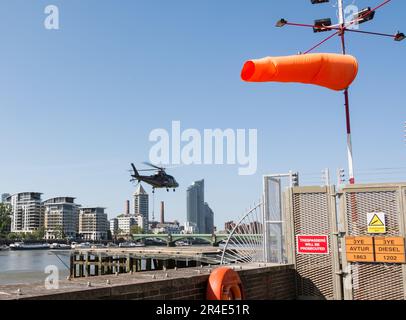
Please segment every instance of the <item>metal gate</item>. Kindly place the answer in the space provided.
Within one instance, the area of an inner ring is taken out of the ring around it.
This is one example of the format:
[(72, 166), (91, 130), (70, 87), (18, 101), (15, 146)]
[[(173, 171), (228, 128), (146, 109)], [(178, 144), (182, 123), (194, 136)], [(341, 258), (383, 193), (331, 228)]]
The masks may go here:
[[(344, 188), (340, 198), (340, 218), (342, 223), (343, 235), (347, 236), (372, 236), (368, 232), (367, 214), (373, 212), (381, 212), (385, 213), (386, 221), (386, 232), (385, 237), (396, 236), (405, 237), (406, 197), (406, 184), (380, 184), (370, 185), (359, 185), (347, 186)], [(348, 263), (345, 252), (345, 237), (343, 237), (341, 242), (342, 252), (342, 265), (344, 273), (344, 298), (356, 300), (401, 300), (406, 299), (406, 264), (350, 262)]]
[[(296, 270), (296, 281), (297, 297), (304, 299), (342, 299), (342, 287), (341, 283), (338, 244), (337, 220), (335, 190), (333, 186), (328, 187), (298, 187), (288, 188), (284, 195), (285, 219), (287, 222), (285, 226), (286, 243), (288, 262), (295, 264)], [(301, 236), (306, 237), (324, 237), (327, 241), (325, 252), (317, 253), (313, 253), (301, 252), (298, 247), (299, 240)]]
[(264, 176), (264, 193), (263, 197), (264, 205), (263, 211), (264, 239), (264, 262), (282, 263), (286, 262), (284, 248), (284, 239), (283, 224), (284, 224), (282, 212), (282, 184), (281, 179), (268, 176)]

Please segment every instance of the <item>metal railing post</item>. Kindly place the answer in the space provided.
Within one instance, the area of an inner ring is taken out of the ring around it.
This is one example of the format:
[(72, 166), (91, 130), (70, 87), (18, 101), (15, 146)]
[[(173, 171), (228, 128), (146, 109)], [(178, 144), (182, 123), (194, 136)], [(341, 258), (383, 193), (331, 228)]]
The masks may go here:
[(263, 217), (262, 221), (263, 225), (263, 235), (264, 239), (263, 243), (264, 247), (263, 251), (264, 253), (264, 262), (270, 262), (270, 254), (269, 233), (269, 223), (268, 225), (269, 217), (269, 190), (268, 177), (264, 175), (263, 180), (264, 193), (263, 196), (263, 211), (262, 209)]

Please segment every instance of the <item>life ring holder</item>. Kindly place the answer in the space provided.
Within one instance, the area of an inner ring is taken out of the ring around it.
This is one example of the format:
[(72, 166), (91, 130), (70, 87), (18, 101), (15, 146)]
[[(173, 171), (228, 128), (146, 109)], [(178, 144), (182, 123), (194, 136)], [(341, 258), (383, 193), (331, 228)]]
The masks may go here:
[(244, 298), (242, 283), (240, 278), (237, 272), (232, 269), (228, 267), (219, 267), (214, 270), (209, 277), (206, 296), (207, 300), (243, 300)]

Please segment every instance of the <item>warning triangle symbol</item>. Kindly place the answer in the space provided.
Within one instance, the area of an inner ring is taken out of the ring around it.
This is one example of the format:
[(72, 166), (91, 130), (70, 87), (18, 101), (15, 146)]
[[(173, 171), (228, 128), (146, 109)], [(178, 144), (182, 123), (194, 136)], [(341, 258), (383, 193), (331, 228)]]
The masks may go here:
[(384, 224), (378, 216), (376, 213), (371, 220), (369, 226), (384, 226)]

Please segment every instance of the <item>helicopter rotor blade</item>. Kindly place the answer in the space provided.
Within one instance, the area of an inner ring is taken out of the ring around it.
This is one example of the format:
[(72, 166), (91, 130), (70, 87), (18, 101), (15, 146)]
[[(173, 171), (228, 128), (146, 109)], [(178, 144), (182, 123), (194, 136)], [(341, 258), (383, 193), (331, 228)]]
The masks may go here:
[(163, 170), (164, 172), (165, 168), (161, 167), (158, 166), (148, 162), (143, 162), (144, 164), (157, 169), (162, 170)]
[(186, 166), (183, 164), (179, 164), (181, 165), (174, 165), (166, 166), (165, 169), (172, 169)]
[(159, 167), (150, 163), (143, 162), (145, 163), (144, 164), (152, 166), (155, 168), (163, 170), (166, 170), (176, 168), (182, 167), (186, 166), (184, 164), (172, 165), (168, 165), (164, 167)]

